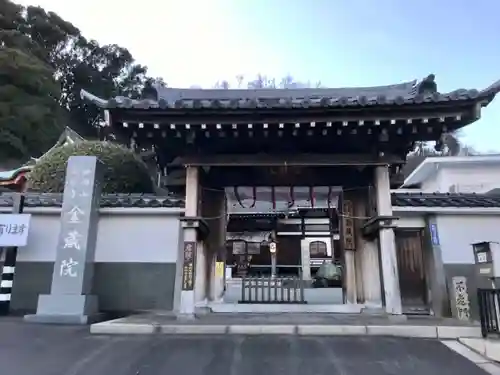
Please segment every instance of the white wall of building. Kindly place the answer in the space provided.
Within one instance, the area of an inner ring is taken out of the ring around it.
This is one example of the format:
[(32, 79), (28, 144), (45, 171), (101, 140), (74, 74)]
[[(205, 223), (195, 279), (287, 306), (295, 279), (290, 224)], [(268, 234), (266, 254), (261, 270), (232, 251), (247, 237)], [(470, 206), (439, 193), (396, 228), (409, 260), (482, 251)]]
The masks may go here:
[[(116, 262), (143, 263), (175, 263), (178, 256), (178, 246), (180, 233), (179, 211), (175, 210), (135, 208), (129, 209), (113, 208), (101, 210), (99, 218), (95, 258), (95, 262), (112, 263)], [(60, 209), (43, 209), (37, 208), (32, 214), (28, 237), (28, 246), (19, 249), (17, 260), (21, 262), (55, 262), (56, 252), (60, 226)], [(25, 213), (31, 213), (28, 208)]]
[(440, 169), (438, 179), (438, 191), (444, 192), (467, 193), (485, 193), (496, 188), (500, 188), (500, 165), (479, 165), (475, 166), (471, 166), (455, 167), (451, 166), (447, 168)]
[(418, 190), (427, 193), (440, 192), (442, 188), (440, 183), (441, 181), (441, 175), (442, 170), (440, 171), (436, 170), (436, 172), (430, 176), (424, 181), (421, 184), (421, 188)]
[(490, 156), (476, 157), (472, 156), (470, 157), (463, 157), (429, 158), (417, 168), (413, 174), (409, 176), (406, 182), (412, 184), (419, 183), (421, 188), (417, 190), (426, 193), (442, 192), (443, 193), (485, 193), (496, 188), (500, 188), (500, 156)]
[(474, 259), (471, 244), (478, 242), (487, 241), (500, 242), (500, 215), (463, 215), (441, 215), (437, 214), (436, 218), (442, 255), (443, 263), (448, 264), (474, 264)]

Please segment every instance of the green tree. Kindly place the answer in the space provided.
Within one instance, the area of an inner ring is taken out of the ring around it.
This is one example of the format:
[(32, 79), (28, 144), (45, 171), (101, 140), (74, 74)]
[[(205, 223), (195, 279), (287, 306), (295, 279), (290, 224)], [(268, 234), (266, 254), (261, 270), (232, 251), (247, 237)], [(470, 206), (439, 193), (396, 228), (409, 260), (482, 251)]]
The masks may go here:
[(20, 49), (4, 46), (0, 47), (0, 160), (18, 159), (23, 160), (32, 156), (39, 156), (49, 148), (56, 141), (64, 127), (64, 114), (59, 105), (60, 88), (54, 78), (52, 69), (36, 57)]
[(102, 111), (95, 107), (87, 105), (80, 97), (80, 90), (84, 89), (102, 97), (121, 95), (132, 97), (139, 97), (145, 84), (152, 79), (146, 75), (146, 68), (136, 63), (133, 57), (127, 49), (114, 44), (101, 46), (98, 42), (86, 39), (77, 27), (52, 12), (46, 12), (43, 8), (31, 6), (25, 8), (7, 0), (0, 0), (0, 40), (11, 44), (15, 43), (17, 48), (36, 57), (52, 68), (54, 77), (61, 87), (60, 93), (57, 98), (61, 107), (69, 112), (67, 123), (85, 138), (99, 138), (99, 124), (102, 120)]
[(28, 37), (24, 33), (24, 20), (22, 14), (22, 7), (9, 1), (0, 0), (0, 160), (7, 165), (12, 160), (24, 160), (32, 156), (39, 156), (45, 151), (56, 141), (64, 127), (64, 114), (59, 105), (58, 100), (61, 94), (60, 87), (54, 77), (54, 70), (44, 60), (43, 51)]

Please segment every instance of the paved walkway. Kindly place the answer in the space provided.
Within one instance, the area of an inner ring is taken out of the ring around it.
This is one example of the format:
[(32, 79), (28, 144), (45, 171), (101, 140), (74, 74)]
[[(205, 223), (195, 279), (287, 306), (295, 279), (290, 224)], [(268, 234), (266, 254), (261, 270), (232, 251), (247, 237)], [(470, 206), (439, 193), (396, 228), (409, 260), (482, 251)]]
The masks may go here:
[(54, 326), (25, 323), (18, 319), (0, 318), (0, 373), (18, 375), (156, 375), (160, 374), (219, 375), (273, 374), (302, 375), (357, 375), (416, 374), (435, 375), (486, 375), (486, 371), (436, 340), (381, 337), (303, 337), (295, 335), (281, 336), (200, 335), (194, 336), (160, 335), (118, 336), (90, 335), (87, 327)]

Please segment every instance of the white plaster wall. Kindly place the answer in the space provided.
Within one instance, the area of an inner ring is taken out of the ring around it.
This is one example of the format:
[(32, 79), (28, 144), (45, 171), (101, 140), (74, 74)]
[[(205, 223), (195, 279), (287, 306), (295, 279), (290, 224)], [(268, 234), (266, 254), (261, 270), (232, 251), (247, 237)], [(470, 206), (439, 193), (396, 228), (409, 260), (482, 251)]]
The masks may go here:
[(27, 246), (18, 249), (18, 254), (17, 261), (28, 261), (32, 262), (55, 261), (56, 255), (56, 250), (60, 228), (60, 213), (54, 212), (49, 213), (39, 214), (32, 214), (28, 235), (28, 242)]
[(101, 215), (99, 221), (95, 262), (116, 262), (167, 263), (176, 262), (178, 254), (178, 245), (180, 230), (179, 215), (157, 215), (148, 214), (144, 215)]
[(474, 264), (474, 259), (471, 244), (476, 242), (487, 241), (500, 242), (500, 216), (496, 215), (438, 215), (436, 217), (438, 232), (442, 253), (443, 263), (448, 264)]
[(462, 193), (484, 193), (496, 188), (500, 188), (500, 166), (490, 165), (483, 165), (479, 166), (455, 167), (443, 168), (440, 172), (441, 181), (440, 182), (440, 191), (445, 192), (451, 192), (451, 186), (455, 185), (455, 192)]
[(448, 193), (446, 192), (465, 193), (484, 193), (496, 188), (500, 188), (500, 165), (488, 164), (470, 166), (450, 165), (443, 164), (421, 184), (421, 191), (426, 193), (439, 192)]
[(428, 177), (428, 179), (423, 182), (422, 182), (420, 191), (428, 193), (441, 191), (440, 190), (440, 178), (441, 174), (439, 172), (437, 173), (432, 175)]
[(408, 215), (397, 213), (397, 216), (400, 218), (394, 222), (398, 228), (424, 228), (425, 226), (425, 220), (423, 216), (421, 215)]
[[(124, 262), (147, 263), (175, 263), (178, 256), (178, 244), (180, 233), (179, 212), (171, 213), (162, 212), (155, 215), (151, 209), (126, 209), (128, 213), (121, 213), (119, 209), (107, 209), (105, 213), (100, 213), (95, 258), (95, 262)], [(18, 251), (18, 261), (42, 262), (46, 261), (53, 262), (56, 257), (56, 250), (60, 227), (60, 213), (55, 210), (39, 210), (32, 214), (28, 237), (28, 245)], [(141, 214), (139, 210), (143, 210), (148, 213)]]

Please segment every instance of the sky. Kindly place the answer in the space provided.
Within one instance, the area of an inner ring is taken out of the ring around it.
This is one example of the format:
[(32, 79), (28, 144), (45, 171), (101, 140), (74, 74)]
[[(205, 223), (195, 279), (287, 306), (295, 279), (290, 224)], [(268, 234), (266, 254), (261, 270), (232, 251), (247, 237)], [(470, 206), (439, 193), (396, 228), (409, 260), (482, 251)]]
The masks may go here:
[[(74, 1), (67, 0), (13, 0), (24, 5), (38, 5), (55, 12), (78, 27), (86, 37), (105, 43), (115, 43), (128, 48), (138, 62), (148, 66), (150, 75), (163, 78), (170, 87), (211, 86), (219, 80), (233, 81), (240, 73), (250, 80), (260, 73), (278, 79), (290, 73), (298, 81), (319, 81), (326, 87), (385, 85), (421, 79), (433, 72), (440, 92), (452, 91), (459, 88), (482, 89), (500, 79), (500, 3), (492, 0), (421, 0), (417, 1), (389, 0), (146, 0), (139, 1), (97, 0)], [(482, 119), (464, 129), (461, 140), (482, 152), (500, 150), (500, 96), (482, 112)]]

